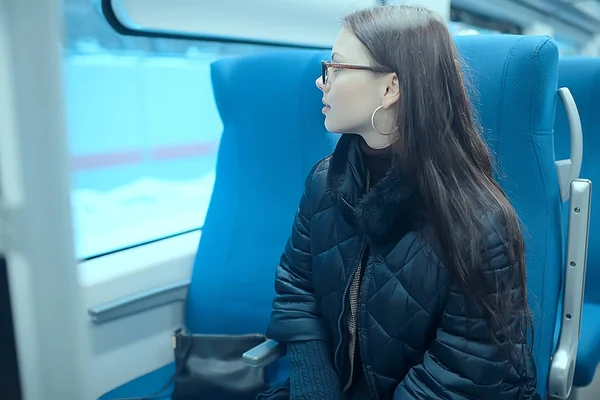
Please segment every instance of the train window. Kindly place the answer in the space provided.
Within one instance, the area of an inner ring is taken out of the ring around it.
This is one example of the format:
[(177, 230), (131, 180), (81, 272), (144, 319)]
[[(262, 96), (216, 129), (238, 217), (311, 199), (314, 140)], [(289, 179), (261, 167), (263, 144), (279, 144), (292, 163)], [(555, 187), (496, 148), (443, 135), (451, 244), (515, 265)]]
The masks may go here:
[(161, 35), (212, 38), (231, 41), (247, 40), (248, 41), (306, 47), (327, 47), (332, 45), (338, 33), (342, 16), (356, 9), (381, 4), (382, 0), (288, 0), (284, 1), (262, 0), (242, 1), (236, 0), (200, 1), (178, 0), (101, 0), (107, 17), (118, 31), (132, 31), (137, 34), (148, 35)]
[(201, 228), (212, 192), (217, 154), (222, 126), (213, 98), (210, 79), (210, 63), (219, 58), (273, 50), (269, 47), (245, 44), (200, 42), (155, 38), (120, 36), (107, 23), (96, 0), (63, 0), (64, 18), (64, 86), (72, 170), (72, 204), (77, 257), (81, 259), (88, 259), (141, 244)]

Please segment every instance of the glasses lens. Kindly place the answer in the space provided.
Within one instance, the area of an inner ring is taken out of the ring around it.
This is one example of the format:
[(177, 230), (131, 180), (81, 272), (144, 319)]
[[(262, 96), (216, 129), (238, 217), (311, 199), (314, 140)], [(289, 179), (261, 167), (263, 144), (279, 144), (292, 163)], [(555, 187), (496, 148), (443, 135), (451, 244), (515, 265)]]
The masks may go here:
[(322, 62), (322, 81), (323, 85), (325, 85), (327, 80), (327, 66), (325, 62)]

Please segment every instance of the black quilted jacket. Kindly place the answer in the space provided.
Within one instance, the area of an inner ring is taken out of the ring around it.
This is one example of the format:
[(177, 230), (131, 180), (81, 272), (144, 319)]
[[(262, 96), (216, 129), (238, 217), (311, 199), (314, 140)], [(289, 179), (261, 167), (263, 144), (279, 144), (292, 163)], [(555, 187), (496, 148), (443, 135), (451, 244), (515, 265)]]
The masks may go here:
[[(402, 182), (400, 171), (393, 169), (365, 195), (365, 166), (358, 135), (342, 135), (333, 154), (316, 165), (308, 177), (291, 235), (277, 270), (275, 299), (267, 336), (284, 343), (321, 339), (327, 343), (333, 366), (343, 382), (348, 358), (347, 334), (348, 294), (352, 275), (361, 260), (365, 263), (358, 306), (358, 346), (362, 370), (372, 399), (537, 399), (535, 365), (526, 345), (518, 346), (520, 357), (509, 362), (506, 352), (490, 343), (488, 326), (473, 299), (463, 294), (454, 283), (433, 240), (427, 239), (427, 227), (416, 191)], [(502, 228), (497, 220), (490, 220), (490, 233), (483, 238), (488, 243), (484, 255), (486, 275), (492, 284), (505, 281), (509, 263), (501, 241), (493, 232)], [(520, 295), (523, 287), (515, 286), (515, 295)]]

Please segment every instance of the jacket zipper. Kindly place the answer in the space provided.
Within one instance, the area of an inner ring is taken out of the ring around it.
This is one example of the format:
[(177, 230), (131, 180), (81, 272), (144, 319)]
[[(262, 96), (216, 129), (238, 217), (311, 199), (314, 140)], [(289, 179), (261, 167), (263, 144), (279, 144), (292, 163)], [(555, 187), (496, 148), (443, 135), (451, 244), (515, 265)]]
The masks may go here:
[[(361, 336), (359, 333), (360, 318), (357, 317), (357, 335), (357, 344), (361, 357), (361, 362), (364, 374), (364, 378), (366, 381), (369, 392), (370, 398), (371, 399), (379, 400), (379, 397), (373, 387), (370, 375), (365, 362), (364, 346), (362, 344)], [(359, 299), (357, 311), (357, 316), (360, 315), (361, 305), (363, 303), (362, 299), (365, 294), (363, 286), (364, 284), (364, 275), (360, 285)], [(364, 272), (366, 274), (367, 267)]]
[[(363, 287), (365, 284), (365, 276), (368, 269), (368, 260), (363, 260), (368, 245), (368, 241), (363, 247), (357, 267), (362, 267), (361, 275), (359, 285), (359, 290), (356, 307), (355, 326), (354, 338), (355, 342), (354, 349), (354, 353), (350, 354), (350, 377), (342, 394), (346, 393), (346, 388), (350, 388), (353, 382), (355, 365), (355, 352), (358, 351), (361, 357), (361, 364), (369, 393), (369, 398), (372, 399), (378, 400), (379, 397), (373, 387), (372, 378), (365, 362), (364, 349), (362, 337), (360, 334), (360, 321), (362, 298), (367, 295)], [(370, 188), (370, 171), (367, 169), (367, 175), (366, 192), (368, 192)], [(355, 268), (354, 275), (359, 268)], [(353, 276), (350, 282), (355, 278)]]
[(341, 347), (343, 341), (342, 338), (342, 319), (345, 312), (346, 306), (347, 300), (346, 302), (348, 292), (354, 278), (354, 276), (358, 269), (362, 261), (365, 252), (367, 247), (366, 241), (363, 245), (358, 261), (353, 270), (350, 278), (347, 283), (343, 293), (342, 300), (342, 309), (338, 318), (338, 334), (340, 338), (334, 354), (334, 358), (339, 371), (341, 374), (341, 365), (337, 365), (338, 363), (338, 354)]
[[(334, 355), (334, 360), (337, 365), (339, 352), (343, 341), (342, 328), (342, 319), (346, 310), (347, 296), (356, 274), (358, 270), (362, 265), (365, 253), (368, 245), (367, 241), (364, 242), (358, 261), (352, 271), (350, 278), (347, 283), (342, 296), (342, 309), (338, 318), (338, 334), (340, 339), (336, 348)], [(359, 303), (357, 306), (356, 314), (355, 351), (357, 345), (362, 359), (362, 354), (358, 332), (359, 332)], [(345, 386), (349, 388), (352, 382), (354, 373), (354, 354), (349, 354), (351, 364), (349, 382), (347, 382)], [(365, 193), (370, 190), (370, 186), (371, 174), (369, 169), (366, 170), (366, 184)], [(367, 374), (366, 377), (370, 393), (372, 396), (370, 381)], [(350, 208), (353, 210), (355, 209), (342, 197), (342, 201)], [(365, 375), (367, 371), (363, 361), (362, 364)], [(341, 362), (337, 369), (342, 373), (341, 366), (342, 368)], [(346, 388), (343, 388), (342, 394), (346, 393)], [(362, 288), (362, 279), (358, 286)], [(359, 289), (359, 299), (361, 295), (361, 291)]]
[[(366, 262), (365, 257), (366, 251), (367, 250), (363, 250), (358, 268), (356, 273), (360, 275), (353, 277), (349, 297), (350, 295), (350, 313), (354, 312), (353, 320), (354, 328), (351, 337), (353, 346), (349, 350), (350, 371), (348, 379), (342, 391), (342, 394), (349, 390), (354, 380), (354, 376), (356, 367), (356, 354), (358, 350), (360, 353), (359, 344), (359, 309), (361, 293), (362, 281), (366, 267)], [(352, 297), (352, 288), (354, 284), (358, 285), (356, 296), (356, 298)], [(350, 329), (349, 319), (345, 329)], [(352, 304), (353, 299), (356, 302), (353, 309)], [(368, 249), (368, 244), (364, 247)], [(356, 278), (360, 281), (355, 282)]]

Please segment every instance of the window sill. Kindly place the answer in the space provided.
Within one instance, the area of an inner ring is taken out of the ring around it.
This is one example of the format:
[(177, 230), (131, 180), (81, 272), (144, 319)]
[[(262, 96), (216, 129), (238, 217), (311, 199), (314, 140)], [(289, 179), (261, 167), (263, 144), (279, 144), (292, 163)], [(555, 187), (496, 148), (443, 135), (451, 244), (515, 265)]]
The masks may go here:
[(190, 279), (196, 252), (201, 235), (201, 231), (197, 231), (138, 247), (126, 250), (83, 262), (79, 266), (79, 278), (86, 309), (102, 304), (115, 301), (164, 286), (178, 283)]

